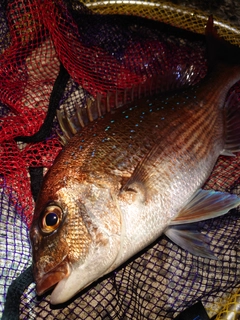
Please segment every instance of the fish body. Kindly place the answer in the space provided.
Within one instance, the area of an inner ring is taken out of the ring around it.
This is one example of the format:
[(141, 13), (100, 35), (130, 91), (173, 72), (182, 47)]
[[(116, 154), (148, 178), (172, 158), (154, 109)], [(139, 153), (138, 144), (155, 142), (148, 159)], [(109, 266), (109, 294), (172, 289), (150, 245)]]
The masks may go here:
[[(30, 234), (33, 251), (34, 273), (39, 295), (56, 285), (51, 297), (51, 304), (62, 303), (102, 276), (110, 272), (158, 238), (165, 230), (176, 230), (165, 234), (176, 241), (175, 234), (181, 234), (181, 225), (217, 216), (240, 204), (238, 197), (226, 194), (204, 191), (200, 189), (210, 174), (220, 154), (230, 154), (239, 150), (240, 135), (231, 134), (239, 127), (239, 107), (237, 113), (230, 97), (229, 106), (224, 107), (227, 92), (240, 77), (240, 67), (231, 66), (220, 64), (216, 70), (199, 84), (183, 91), (151, 98), (144, 98), (129, 104), (92, 122), (71, 138), (46, 175), (37, 202)], [(181, 243), (182, 247), (194, 235), (190, 231), (190, 237)], [(171, 229), (171, 225), (179, 225), (180, 229)]]

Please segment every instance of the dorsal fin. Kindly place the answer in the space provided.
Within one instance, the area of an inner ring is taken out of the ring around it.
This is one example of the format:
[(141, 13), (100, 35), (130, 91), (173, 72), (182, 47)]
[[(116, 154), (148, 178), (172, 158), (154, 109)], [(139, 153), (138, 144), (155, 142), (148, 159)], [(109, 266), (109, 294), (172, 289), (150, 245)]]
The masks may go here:
[(71, 116), (64, 105), (63, 110), (57, 110), (57, 117), (62, 133), (57, 132), (64, 146), (70, 138), (73, 136), (89, 123), (104, 115), (117, 109), (127, 104), (145, 97), (151, 97), (157, 94), (171, 91), (175, 91), (182, 88), (187, 87), (199, 81), (198, 77), (199, 73), (195, 70), (196, 66), (193, 64), (188, 66), (184, 65), (179, 65), (174, 69), (167, 70), (164, 74), (154, 75), (141, 84), (134, 85), (130, 88), (117, 91), (108, 91), (105, 97), (98, 93), (95, 99), (91, 98), (86, 98), (86, 104), (83, 108), (76, 104), (74, 112)]
[(77, 105), (76, 106), (73, 115), (70, 115), (65, 106), (64, 105), (63, 110), (57, 110), (57, 116), (58, 122), (63, 133), (57, 132), (61, 140), (61, 143), (64, 145), (78, 132), (90, 122), (96, 119), (101, 116), (98, 112), (96, 104), (89, 98), (87, 98), (85, 107), (81, 107)]

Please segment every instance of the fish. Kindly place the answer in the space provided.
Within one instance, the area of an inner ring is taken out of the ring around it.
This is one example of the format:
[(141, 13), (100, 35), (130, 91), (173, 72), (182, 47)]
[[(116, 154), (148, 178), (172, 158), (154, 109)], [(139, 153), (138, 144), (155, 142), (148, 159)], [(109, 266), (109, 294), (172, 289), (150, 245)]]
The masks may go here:
[[(50, 300), (51, 304), (58, 304), (66, 302), (92, 283), (120, 266), (164, 234), (180, 246), (192, 253), (210, 259), (216, 259), (203, 235), (194, 228), (194, 222), (202, 221), (220, 216), (240, 205), (240, 198), (235, 195), (224, 192), (201, 189), (211, 173), (217, 160), (220, 155), (232, 156), (240, 150), (240, 110), (235, 91), (226, 99), (229, 90), (240, 78), (240, 65), (226, 62), (222, 60), (214, 66), (213, 70), (196, 85), (169, 93), (142, 98), (128, 103), (91, 121), (76, 133), (73, 123), (70, 124), (71, 130), (66, 130), (66, 144), (45, 176), (36, 204), (30, 232), (30, 237), (32, 246), (33, 270), (37, 294), (41, 295), (53, 289)], [(213, 29), (213, 19), (209, 19), (207, 28)], [(67, 117), (63, 117), (62, 122), (69, 122)], [(75, 133), (67, 135), (71, 131)]]

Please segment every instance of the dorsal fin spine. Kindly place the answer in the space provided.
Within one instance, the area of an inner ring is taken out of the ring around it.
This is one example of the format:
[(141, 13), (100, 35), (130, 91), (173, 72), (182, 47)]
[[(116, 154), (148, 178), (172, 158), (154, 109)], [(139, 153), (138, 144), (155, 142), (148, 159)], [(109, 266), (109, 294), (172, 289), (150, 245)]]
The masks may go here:
[(102, 116), (101, 107), (100, 108), (101, 104), (102, 95), (99, 93), (97, 93), (96, 102), (97, 109), (98, 115), (98, 117), (101, 117)]
[(85, 126), (84, 123), (82, 116), (82, 108), (76, 108), (77, 118), (79, 123), (82, 128)]
[(92, 102), (91, 99), (87, 99), (87, 104), (86, 108), (89, 121), (92, 122), (93, 121), (93, 117), (91, 111)]
[(106, 106), (107, 112), (110, 112), (110, 95), (111, 95), (110, 91), (108, 91), (106, 97)]

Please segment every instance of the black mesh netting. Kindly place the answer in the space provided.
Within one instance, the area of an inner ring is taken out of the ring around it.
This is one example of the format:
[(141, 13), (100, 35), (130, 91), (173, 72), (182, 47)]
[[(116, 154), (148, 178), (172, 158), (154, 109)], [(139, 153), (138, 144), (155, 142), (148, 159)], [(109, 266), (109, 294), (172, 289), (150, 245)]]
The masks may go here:
[[(0, 3), (0, 156), (0, 255), (1, 261), (0, 276), (0, 316), (3, 312), (8, 289), (13, 280), (18, 278), (31, 264), (31, 251), (28, 236), (28, 228), (31, 222), (36, 197), (43, 173), (51, 166), (61, 147), (57, 133), (58, 125), (54, 115), (57, 108), (66, 108), (70, 114), (76, 105), (85, 106), (87, 98), (100, 96), (103, 104), (109, 92), (118, 92), (118, 99), (120, 104), (125, 91), (134, 86), (133, 94), (138, 95), (143, 83), (159, 75), (169, 83), (172, 74), (179, 71), (179, 66), (193, 66), (195, 76), (189, 77), (188, 84), (194, 84), (206, 75), (205, 49), (204, 38), (162, 25), (159, 21), (171, 22), (174, 26), (203, 33), (205, 20), (203, 14), (192, 9), (177, 7), (161, 1), (139, 2), (106, 2), (84, 1), (58, 1), (11, 0)], [(54, 307), (49, 304), (49, 295), (37, 298), (33, 281), (20, 296), (20, 305), (17, 300), (8, 301), (8, 308), (12, 304), (21, 319), (173, 319), (179, 312), (200, 299), (211, 317), (220, 310), (228, 296), (239, 290), (239, 254), (240, 250), (239, 235), (240, 218), (238, 210), (232, 210), (228, 215), (196, 225), (202, 232), (208, 235), (212, 250), (219, 260), (198, 258), (184, 251), (163, 236), (154, 244), (122, 267), (84, 291), (66, 305)], [(205, 188), (231, 192), (240, 195), (239, 178), (240, 160), (239, 156), (220, 158)], [(238, 27), (228, 27), (216, 20), (221, 34), (231, 42), (240, 44)], [(148, 88), (147, 94), (165, 87), (157, 82), (158, 87)], [(111, 99), (110, 104), (114, 105), (116, 101)], [(236, 91), (240, 92), (237, 84)]]

